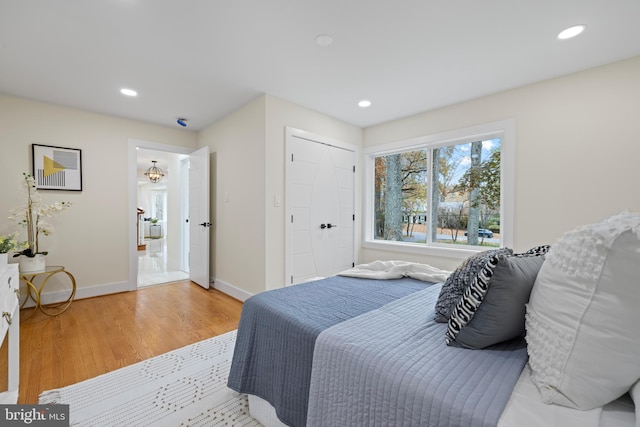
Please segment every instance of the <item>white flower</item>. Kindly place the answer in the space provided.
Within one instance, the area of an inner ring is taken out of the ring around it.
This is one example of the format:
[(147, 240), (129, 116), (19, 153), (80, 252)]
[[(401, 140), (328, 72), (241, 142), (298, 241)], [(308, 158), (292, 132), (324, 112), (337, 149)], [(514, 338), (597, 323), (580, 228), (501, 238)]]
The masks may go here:
[(21, 226), (25, 227), (27, 231), (27, 238), (28, 248), (23, 251), (25, 255), (33, 256), (39, 252), (39, 234), (50, 235), (54, 230), (52, 225), (42, 219), (51, 217), (55, 214), (64, 210), (71, 206), (71, 202), (59, 201), (46, 205), (42, 205), (40, 195), (37, 190), (34, 177), (28, 174), (24, 173), (24, 177), (23, 184), (27, 198), (27, 202), (26, 206), (12, 210), (9, 218), (17, 223)]

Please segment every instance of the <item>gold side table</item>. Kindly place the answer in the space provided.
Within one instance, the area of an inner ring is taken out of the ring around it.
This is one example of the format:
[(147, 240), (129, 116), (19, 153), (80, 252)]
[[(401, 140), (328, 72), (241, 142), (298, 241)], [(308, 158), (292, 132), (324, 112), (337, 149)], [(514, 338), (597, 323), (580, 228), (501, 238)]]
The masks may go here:
[[(76, 282), (74, 276), (62, 266), (47, 266), (44, 270), (24, 273), (20, 275), (20, 280), (26, 283), (27, 290), (27, 294), (24, 300), (21, 304), (21, 309), (30, 298), (35, 304), (34, 310), (31, 315), (39, 309), (44, 314), (50, 316), (56, 316), (62, 313), (69, 307), (75, 296), (76, 290)], [(47, 283), (50, 278), (59, 273), (63, 273), (67, 275), (71, 283), (71, 289), (68, 297), (65, 301), (44, 305), (41, 302), (41, 294)], [(38, 287), (34, 282), (38, 278), (43, 278)]]

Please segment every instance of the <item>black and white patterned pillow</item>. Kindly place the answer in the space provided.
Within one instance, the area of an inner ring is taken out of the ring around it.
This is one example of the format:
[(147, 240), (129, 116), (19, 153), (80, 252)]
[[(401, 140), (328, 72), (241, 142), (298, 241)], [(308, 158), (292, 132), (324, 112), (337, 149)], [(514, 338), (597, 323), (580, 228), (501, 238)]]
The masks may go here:
[(529, 255), (538, 256), (542, 256), (546, 255), (549, 251), (551, 247), (550, 245), (542, 245), (531, 248), (523, 254), (519, 254), (516, 256), (531, 256)]
[[(511, 323), (504, 326), (509, 330), (514, 329), (513, 325), (524, 324), (524, 308), (538, 271), (550, 246), (545, 245), (535, 247), (524, 253), (510, 255), (506, 254), (494, 254), (472, 280), (472, 284), (465, 289), (461, 298), (452, 311), (448, 324), (445, 340), (448, 345), (460, 345), (472, 348), (478, 348), (497, 343), (490, 341), (493, 335), (501, 337), (501, 333), (495, 333), (494, 328), (500, 328), (500, 324), (480, 325), (473, 329), (483, 330), (480, 338), (470, 337), (464, 339), (468, 342), (455, 343), (457, 337), (461, 330), (471, 322), (484, 300), (491, 286), (492, 279), (499, 264), (508, 265), (512, 259), (511, 266), (512, 270), (501, 268), (498, 290), (493, 292), (506, 292), (508, 296), (502, 296), (503, 303), (506, 299), (508, 305), (515, 304), (521, 304), (523, 310), (515, 310), (507, 306), (502, 314), (490, 316), (496, 319), (502, 319), (498, 323)], [(517, 261), (523, 258), (539, 258), (539, 262), (522, 264), (525, 260)], [(477, 343), (482, 341), (483, 345), (468, 345), (469, 342)], [(522, 316), (516, 314), (522, 311)], [(491, 304), (493, 309), (496, 304)], [(502, 306), (497, 308), (502, 311)], [(514, 338), (517, 334), (508, 338)]]
[(442, 286), (441, 291), (435, 306), (435, 321), (441, 323), (445, 323), (449, 320), (451, 313), (463, 294), (465, 289), (470, 286), (473, 280), (478, 273), (494, 255), (513, 255), (512, 249), (506, 248), (500, 248), (481, 252), (470, 257), (463, 262), (447, 279)]
[(488, 290), (490, 281), (494, 271), (503, 255), (496, 254), (492, 256), (474, 278), (470, 286), (465, 289), (461, 298), (452, 311), (448, 322), (448, 326), (445, 338), (447, 345), (451, 345), (457, 335), (464, 326), (473, 319), (476, 311), (482, 302)]

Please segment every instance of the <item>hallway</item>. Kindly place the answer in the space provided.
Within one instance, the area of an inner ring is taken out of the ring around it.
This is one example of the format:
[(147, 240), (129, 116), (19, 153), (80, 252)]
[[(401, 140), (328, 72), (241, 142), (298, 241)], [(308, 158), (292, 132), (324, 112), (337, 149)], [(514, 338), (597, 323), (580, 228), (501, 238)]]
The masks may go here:
[(137, 279), (138, 288), (164, 283), (190, 279), (187, 272), (176, 270), (169, 270), (167, 266), (167, 247), (166, 238), (160, 238), (156, 239), (145, 239), (146, 249), (143, 251), (138, 251), (138, 281)]

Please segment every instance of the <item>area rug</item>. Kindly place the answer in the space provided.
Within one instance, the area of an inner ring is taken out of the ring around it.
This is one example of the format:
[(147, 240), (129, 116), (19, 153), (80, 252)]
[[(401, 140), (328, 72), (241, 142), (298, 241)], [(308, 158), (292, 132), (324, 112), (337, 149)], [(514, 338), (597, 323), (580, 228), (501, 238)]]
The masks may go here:
[(238, 394), (226, 386), (236, 335), (236, 330), (152, 358), (82, 382), (62, 388), (43, 392), (38, 399), (41, 404), (70, 404), (70, 425), (77, 426), (177, 426), (261, 426), (259, 422), (250, 417), (246, 395)]

